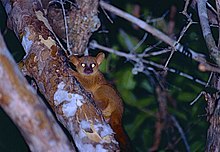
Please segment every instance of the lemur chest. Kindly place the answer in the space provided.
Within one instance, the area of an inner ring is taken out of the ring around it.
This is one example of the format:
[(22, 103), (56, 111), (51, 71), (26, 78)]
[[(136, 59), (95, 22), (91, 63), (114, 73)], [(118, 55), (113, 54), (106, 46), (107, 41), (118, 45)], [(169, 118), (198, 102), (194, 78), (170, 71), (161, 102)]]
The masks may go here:
[(83, 78), (78, 80), (80, 81), (80, 82), (84, 88), (88, 91), (93, 93), (98, 89), (100, 85), (97, 83), (95, 79)]

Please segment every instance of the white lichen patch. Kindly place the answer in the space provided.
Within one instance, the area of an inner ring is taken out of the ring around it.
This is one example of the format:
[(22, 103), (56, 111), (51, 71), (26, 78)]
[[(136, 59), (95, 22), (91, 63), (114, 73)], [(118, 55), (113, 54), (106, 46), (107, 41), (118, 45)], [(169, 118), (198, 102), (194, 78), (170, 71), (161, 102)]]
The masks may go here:
[(110, 126), (107, 124), (97, 124), (96, 126), (95, 124), (95, 129), (97, 129), (102, 130), (100, 132), (100, 136), (103, 138), (110, 135), (113, 135), (114, 133)]
[(79, 140), (74, 140), (79, 151), (92, 152), (107, 152), (108, 150), (103, 148), (103, 145), (99, 144), (93, 144), (83, 143), (83, 140), (81, 140), (82, 139), (80, 135), (77, 139), (79, 139)]
[(62, 110), (65, 115), (65, 116), (69, 117), (74, 116), (77, 109), (77, 107), (76, 103), (73, 103), (76, 101), (71, 101), (73, 102), (70, 102), (63, 104)]
[(77, 108), (83, 105), (83, 101), (84, 101), (82, 96), (78, 94), (71, 93), (67, 91), (64, 88), (65, 84), (66, 83), (62, 82), (58, 85), (58, 88), (54, 95), (54, 104), (57, 106), (61, 104), (62, 102), (62, 110), (66, 117), (69, 117), (74, 116), (77, 110)]
[(105, 143), (109, 143), (114, 139), (112, 138), (114, 133), (110, 126), (107, 124), (103, 124), (99, 123), (95, 124), (91, 121), (83, 120), (80, 123), (81, 128), (82, 128), (84, 133), (85, 133), (88, 138), (95, 142)]
[(92, 144), (84, 144), (82, 151), (89, 152), (96, 152), (95, 149)]
[(107, 150), (102, 147), (104, 146), (99, 144), (97, 145), (96, 146), (96, 151), (99, 152), (107, 152), (109, 150)]
[(80, 123), (81, 128), (85, 130), (90, 128), (90, 122), (85, 120), (82, 120)]
[[(79, 150), (80, 151), (99, 152), (107, 152), (108, 150), (103, 147), (103, 145), (113, 142), (113, 143), (118, 144), (117, 141), (115, 141), (113, 137), (113, 133), (109, 125), (107, 124), (100, 124), (100, 122), (94, 122), (97, 124), (93, 124), (93, 122), (88, 120), (81, 120), (83, 121), (79, 122), (80, 127), (79, 127), (80, 129), (74, 141), (75, 141), (76, 145)], [(85, 140), (85, 138), (89, 138), (92, 142), (93, 140), (92, 144), (90, 141), (88, 144), (88, 140)], [(103, 130), (105, 130), (105, 133), (101, 133), (104, 137), (102, 138), (100, 134)], [(106, 140), (107, 138), (105, 137), (109, 137), (108, 140)]]
[(97, 144), (95, 147), (91, 144), (85, 144), (83, 147), (83, 151), (90, 152), (106, 152), (109, 150), (104, 149), (102, 145), (101, 144)]
[(26, 27), (25, 30), (24, 34), (22, 38), (22, 45), (26, 53), (26, 56), (24, 58), (28, 55), (31, 49), (31, 47), (33, 43), (33, 41), (29, 39), (30, 33), (29, 29)]

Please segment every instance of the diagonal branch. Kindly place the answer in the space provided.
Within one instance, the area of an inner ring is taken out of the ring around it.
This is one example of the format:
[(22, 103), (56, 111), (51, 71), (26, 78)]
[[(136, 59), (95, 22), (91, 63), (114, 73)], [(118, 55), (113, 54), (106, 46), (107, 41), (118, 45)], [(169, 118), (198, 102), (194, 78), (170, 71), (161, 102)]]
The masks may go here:
[[(94, 49), (100, 49), (110, 53), (113, 53), (119, 56), (124, 57), (127, 59), (135, 62), (142, 65), (145, 64), (147, 64), (157, 68), (160, 69), (164, 70), (165, 69), (170, 72), (173, 73), (179, 74), (181, 76), (194, 81), (204, 86), (206, 86), (206, 82), (203, 81), (183, 72), (181, 72), (177, 70), (172, 68), (168, 68), (160, 64), (150, 61), (146, 60), (142, 58), (144, 56), (141, 54), (131, 54), (126, 53), (116, 50), (103, 46), (94, 41), (93, 41), (91, 42), (90, 43), (90, 47)], [(144, 68), (143, 66), (139, 72), (143, 72)], [(203, 64), (206, 65), (206, 63)]]
[(18, 127), (25, 139), (30, 148), (30, 150), (35, 152), (44, 151), (55, 151), (66, 152), (75, 151), (74, 147), (70, 143), (62, 130), (55, 120), (51, 113), (46, 107), (41, 99), (37, 96), (35, 91), (29, 85), (19, 70), (18, 67), (7, 49), (1, 34), (0, 35), (0, 96), (0, 105)]
[(208, 19), (206, 4), (207, 0), (199, 0), (198, 2), (197, 0), (198, 12), (199, 17), (202, 30), (204, 39), (205, 39), (206, 43), (207, 46), (209, 50), (212, 57), (219, 66), (220, 64), (220, 54), (218, 49), (215, 43), (215, 41), (212, 35)]
[(184, 132), (182, 128), (179, 123), (175, 117), (171, 115), (170, 117), (174, 125), (177, 129), (180, 134), (181, 137), (185, 145), (186, 149), (187, 152), (190, 152), (190, 147), (187, 140)]
[[(144, 30), (150, 33), (154, 36), (161, 40), (172, 47), (176, 50), (180, 52), (183, 52), (184, 48), (181, 44), (169, 37), (165, 34), (153, 27), (148, 24), (142, 20), (139, 19), (117, 8), (111, 5), (104, 2), (105, 1), (100, 1), (100, 6), (109, 11), (125, 19), (134, 24), (135, 24)], [(204, 62), (205, 59), (203, 54), (198, 53), (190, 49), (188, 49), (192, 55), (192, 59), (193, 59), (198, 62)]]

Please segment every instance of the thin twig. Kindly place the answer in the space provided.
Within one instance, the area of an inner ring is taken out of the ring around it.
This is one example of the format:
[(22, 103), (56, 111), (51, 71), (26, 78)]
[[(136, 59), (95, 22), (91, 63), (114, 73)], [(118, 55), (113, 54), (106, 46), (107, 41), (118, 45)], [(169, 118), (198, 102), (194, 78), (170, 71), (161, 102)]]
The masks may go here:
[(185, 4), (184, 9), (182, 12), (182, 14), (186, 15), (187, 16), (188, 15), (187, 11), (190, 0), (186, 0)]
[(143, 43), (146, 39), (148, 35), (148, 33), (145, 33), (142, 39), (141, 38), (141, 42), (140, 40), (139, 43), (133, 48), (132, 52), (135, 52)]
[(146, 64), (148, 64), (157, 68), (162, 69), (168, 69), (166, 70), (172, 73), (176, 73), (179, 74), (179, 75), (191, 80), (193, 80), (198, 83), (204, 86), (206, 85), (206, 82), (200, 80), (195, 78), (194, 77), (190, 75), (179, 71), (175, 69), (170, 68), (166, 68), (162, 65), (151, 61), (149, 61), (142, 59), (142, 55), (136, 54), (130, 54), (118, 51), (101, 45), (94, 41), (93, 40), (90, 44), (90, 48), (98, 49), (103, 50), (108, 52), (113, 53), (119, 56), (124, 57), (129, 60), (132, 60), (138, 63), (138, 62), (142, 62)]
[(164, 19), (169, 12), (170, 11), (166, 11), (161, 17), (153, 19), (147, 20), (145, 21), (148, 23), (152, 23), (157, 22), (163, 20), (164, 20)]
[(64, 4), (63, 0), (60, 0), (60, 2), (62, 9), (64, 22), (65, 30), (66, 38), (67, 48), (69, 55), (72, 55), (72, 52), (70, 48), (69, 37), (68, 30), (68, 26), (66, 16), (67, 18), (64, 6)]
[[(149, 47), (145, 49), (143, 53), (142, 54), (143, 57), (151, 56), (148, 54), (152, 54), (150, 53), (147, 54), (147, 52), (148, 52), (154, 48), (155, 48), (162, 43), (162, 41), (158, 41), (157, 43), (152, 46)], [(152, 51), (152, 53), (153, 53), (153, 52)]]
[(207, 2), (207, 5), (215, 14), (219, 14), (218, 13), (211, 4)]
[[(206, 85), (206, 82), (200, 80), (195, 78), (192, 76), (186, 73), (184, 73), (172, 68), (166, 68), (167, 70), (168, 71), (172, 73), (175, 73), (190, 80), (192, 80), (204, 86)], [(164, 70), (165, 68), (163, 65), (155, 63), (155, 62), (143, 60), (144, 63), (151, 65), (157, 68), (162, 69)]]
[(204, 87), (208, 87), (211, 81), (213, 74), (213, 73), (212, 71), (207, 82), (206, 86)]
[(160, 55), (166, 53), (171, 52), (171, 49), (163, 49), (163, 50), (151, 52), (143, 56), (143, 57), (147, 57)]
[(193, 23), (192, 19), (191, 18), (187, 20), (189, 20), (189, 23), (187, 24), (188, 25), (183, 28), (177, 41), (178, 44), (182, 38), (183, 37), (185, 33), (188, 29)]
[[(168, 34), (171, 35), (173, 34), (175, 26), (175, 18), (174, 20), (176, 13), (176, 8), (173, 4), (173, 6), (171, 6), (170, 10), (169, 23), (169, 27)], [(172, 47), (171, 50), (171, 52), (166, 62), (164, 68), (165, 66), (165, 71), (166, 69), (166, 68), (171, 60), (171, 59), (173, 56), (175, 51), (176, 51), (174, 47)], [(176, 42), (179, 43), (179, 41)]]
[[(91, 41), (89, 45), (90, 47), (90, 48), (94, 49), (92, 48), (97, 49), (95, 48), (106, 51), (110, 53), (116, 54), (116, 55), (130, 59), (134, 60), (134, 61), (138, 61), (139, 60), (135, 59), (134, 56), (133, 54), (129, 54), (115, 50), (101, 45), (99, 44), (95, 41)], [(133, 58), (134, 58), (134, 59), (131, 59)]]
[[(184, 47), (180, 44), (176, 42), (176, 41), (169, 37), (165, 34), (153, 27), (148, 24), (142, 20), (139, 19), (117, 8), (111, 5), (104, 2), (105, 1), (100, 1), (100, 5), (105, 9), (127, 20), (134, 24), (135, 24), (144, 30), (150, 33), (154, 36), (158, 38), (172, 47), (173, 47), (178, 51), (182, 52), (183, 48)], [(204, 55), (202, 54), (197, 53), (190, 49), (189, 50), (192, 55), (192, 59), (193, 59), (198, 62), (204, 61)]]
[(203, 91), (202, 90), (190, 104), (191, 106), (196, 102), (197, 102), (199, 98), (203, 95), (204, 95), (205, 92)]
[(135, 46), (131, 43), (133, 42), (131, 41), (129, 36), (124, 30), (120, 29), (119, 32), (122, 37), (123, 38), (127, 48), (130, 52), (131, 54), (132, 52), (132, 51), (134, 47)]
[(190, 152), (190, 147), (187, 141), (186, 137), (182, 128), (179, 123), (174, 116), (170, 116), (172, 121), (173, 121), (174, 125), (177, 129), (178, 130), (185, 145), (186, 149), (187, 152)]
[(113, 24), (114, 23), (112, 19), (110, 17), (105, 10), (106, 9), (103, 9), (102, 5), (101, 8), (107, 18), (110, 22), (111, 23)]
[(166, 70), (167, 67), (175, 51), (176, 50), (172, 49), (169, 57), (166, 62), (164, 66), (164, 70)]
[[(200, 97), (206, 93), (203, 91), (201, 91), (197, 97), (189, 104), (192, 105), (196, 102), (197, 102)], [(207, 82), (205, 86), (206, 87), (208, 87), (210, 82), (213, 75), (213, 73), (212, 71)]]

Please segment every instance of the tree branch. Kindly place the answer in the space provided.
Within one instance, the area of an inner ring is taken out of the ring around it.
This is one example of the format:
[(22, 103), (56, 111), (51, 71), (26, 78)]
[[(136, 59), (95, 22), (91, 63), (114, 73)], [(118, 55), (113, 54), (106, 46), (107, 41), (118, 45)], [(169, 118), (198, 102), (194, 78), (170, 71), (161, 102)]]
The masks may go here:
[[(96, 31), (100, 26), (100, 21), (97, 14), (98, 14), (97, 7), (98, 9), (98, 0), (75, 0), (75, 3), (69, 2), (71, 1), (62, 0), (62, 2), (59, 0), (54, 0), (51, 2), (44, 2), (44, 6), (47, 11), (46, 15), (52, 27), (55, 32), (63, 41), (67, 43), (67, 48), (72, 50), (70, 50), (70, 54), (81, 55), (83, 55), (86, 49), (89, 39), (92, 34), (92, 32)], [(59, 10), (55, 4), (58, 3), (58, 4), (66, 2), (64, 3), (70, 3), (70, 8), (66, 8), (64, 11), (62, 6)], [(41, 0), (44, 1), (46, 0)], [(68, 43), (69, 40), (69, 45)]]
[[(176, 50), (180, 52), (182, 52), (184, 48), (183, 47), (181, 44), (169, 37), (165, 34), (155, 28), (151, 26), (145, 22), (125, 12), (111, 5), (104, 2), (105, 1), (100, 1), (100, 6), (109, 11), (125, 19), (134, 24), (135, 24), (144, 30), (150, 33), (157, 38), (161, 40), (172, 47)], [(189, 49), (189, 50), (192, 55), (192, 59), (193, 59), (198, 62), (204, 62), (205, 59), (203, 54), (199, 54), (199, 53), (192, 51), (194, 50)]]
[[(141, 54), (131, 54), (126, 53), (116, 50), (103, 46), (94, 41), (93, 41), (91, 42), (90, 43), (90, 47), (94, 49), (100, 49), (107, 52), (112, 53), (113, 53), (119, 56), (124, 57), (129, 60), (131, 60), (135, 62), (140, 65), (142, 65), (146, 64), (150, 65), (159, 69), (166, 70), (169, 72), (176, 73), (180, 74), (179, 75), (191, 80), (193, 80), (198, 83), (202, 85), (206, 86), (206, 82), (203, 81), (199, 79), (197, 79), (190, 75), (176, 70), (172, 68), (169, 68), (157, 63), (143, 59), (143, 55)], [(138, 72), (143, 72), (143, 71), (145, 68), (146, 67), (141, 67)], [(206, 63), (203, 64), (206, 65)]]
[(66, 152), (75, 151), (73, 145), (71, 145), (66, 136), (60, 127), (56, 122), (51, 113), (43, 103), (43, 101), (36, 95), (36, 91), (31, 87), (29, 85), (19, 70), (18, 67), (7, 49), (1, 34), (0, 35), (0, 88), (0, 105), (18, 127), (25, 139), (30, 148), (30, 150), (35, 152), (44, 151), (54, 151)]
[(215, 43), (215, 41), (212, 35), (208, 19), (206, 4), (207, 0), (199, 0), (201, 1), (197, 1), (198, 11), (198, 13), (200, 21), (201, 29), (202, 27), (203, 36), (206, 42), (206, 44), (209, 50), (211, 55), (217, 64), (220, 66), (220, 56), (219, 51)]

